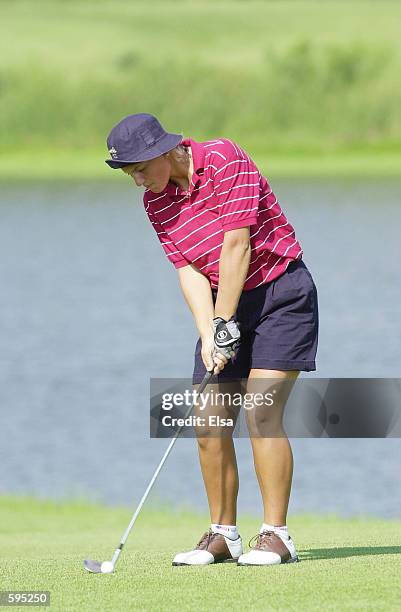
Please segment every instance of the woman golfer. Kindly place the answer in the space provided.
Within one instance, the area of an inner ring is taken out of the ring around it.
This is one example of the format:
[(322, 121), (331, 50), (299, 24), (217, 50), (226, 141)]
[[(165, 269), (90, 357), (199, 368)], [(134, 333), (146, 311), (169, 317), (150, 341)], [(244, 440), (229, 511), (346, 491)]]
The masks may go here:
[[(110, 157), (106, 163), (132, 177), (137, 186), (145, 187), (144, 200), (145, 209), (169, 260), (176, 267), (184, 296), (193, 314), (200, 337), (195, 352), (194, 385), (201, 381), (207, 369), (216, 375), (211, 389), (216, 391), (226, 383), (235, 387), (240, 380), (245, 381), (248, 397), (258, 397), (259, 401), (246, 414), (251, 440), (255, 467), (264, 507), (264, 518), (254, 546), (244, 554), (236, 523), (236, 508), (238, 489), (238, 473), (232, 435), (198, 437), (199, 457), (210, 509), (211, 527), (202, 537), (194, 550), (176, 554), (173, 565), (205, 565), (218, 562), (237, 561), (239, 565), (268, 565), (298, 561), (294, 542), (288, 534), (286, 518), (292, 480), (293, 462), (291, 448), (282, 426), (282, 417), (287, 398), (300, 371), (315, 371), (318, 330), (318, 312), (317, 291), (310, 273), (302, 260), (302, 249), (270, 186), (246, 152), (234, 142), (225, 138), (199, 142), (166, 132), (153, 115), (137, 114), (126, 117), (112, 129), (107, 140)], [(263, 403), (267, 397), (275, 400)]]

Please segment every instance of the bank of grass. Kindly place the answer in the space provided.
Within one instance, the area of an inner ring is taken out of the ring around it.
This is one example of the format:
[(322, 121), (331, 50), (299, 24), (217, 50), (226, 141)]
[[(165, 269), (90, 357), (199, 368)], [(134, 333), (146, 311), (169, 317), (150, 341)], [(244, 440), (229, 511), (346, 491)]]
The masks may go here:
[[(147, 111), (158, 115), (167, 128), (201, 140), (223, 135), (240, 142), (259, 163), (271, 166), (280, 176), (349, 175), (351, 170), (363, 175), (399, 175), (401, 151), (401, 90), (396, 86), (401, 69), (401, 42), (398, 29), (401, 4), (387, 0), (377, 3), (361, 0), (317, 2), (313, 0), (260, 1), (212, 0), (156, 0), (150, 3), (106, 0), (65, 1), (57, 0), (16, 0), (12, 3), (1, 0), (2, 27), (0, 62), (0, 114), (2, 118), (0, 180), (28, 177), (93, 178), (112, 177), (97, 165), (97, 155), (103, 157), (105, 135), (116, 121), (130, 112)], [(24, 173), (17, 167), (21, 158), (24, 162)]]
[[(136, 525), (114, 575), (89, 575), (83, 570), (82, 561), (87, 556), (103, 560), (109, 558), (130, 517), (131, 509), (108, 508), (83, 502), (58, 503), (47, 501), (2, 497), (0, 501), (0, 590), (49, 590), (51, 594), (51, 609), (64, 611), (189, 610), (372, 610), (399, 611), (400, 592), (399, 575), (401, 567), (401, 521), (387, 521), (373, 518), (341, 519), (334, 517), (304, 516), (292, 517), (290, 527), (298, 547), (301, 563), (267, 568), (241, 568), (234, 565), (220, 565), (203, 568), (171, 567), (171, 558), (178, 551), (188, 549), (207, 526), (208, 518), (187, 512), (174, 513), (170, 510), (144, 510)], [(245, 516), (240, 522), (240, 531), (246, 541), (257, 531), (258, 520)]]
[[(363, 179), (374, 181), (381, 179), (399, 177), (401, 173), (401, 151), (371, 149), (355, 151), (350, 150), (327, 153), (323, 153), (282, 151), (276, 154), (272, 152), (268, 155), (261, 153), (251, 155), (263, 173), (272, 181), (279, 178), (310, 179), (332, 179), (336, 178)], [(104, 150), (93, 150), (77, 152), (62, 149), (60, 150), (26, 150), (10, 153), (0, 161), (0, 182), (22, 183), (36, 181), (108, 181), (120, 182), (125, 180), (120, 171), (113, 171), (103, 162), (107, 155)]]

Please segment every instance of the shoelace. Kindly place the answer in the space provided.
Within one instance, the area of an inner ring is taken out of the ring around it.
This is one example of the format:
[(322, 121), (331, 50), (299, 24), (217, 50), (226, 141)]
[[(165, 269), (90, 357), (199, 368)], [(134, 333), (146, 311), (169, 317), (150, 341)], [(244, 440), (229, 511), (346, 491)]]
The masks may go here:
[(209, 531), (204, 533), (204, 534), (201, 539), (198, 543), (196, 548), (198, 549), (206, 540), (206, 549), (207, 549), (213, 537), (219, 535), (218, 533), (214, 533), (210, 528)]
[[(270, 542), (271, 536), (275, 535), (276, 534), (272, 531), (266, 531), (257, 534), (251, 538), (248, 544), (249, 547), (254, 549), (256, 550), (260, 548), (264, 543), (269, 544)], [(253, 547), (253, 543), (256, 539), (256, 543)]]

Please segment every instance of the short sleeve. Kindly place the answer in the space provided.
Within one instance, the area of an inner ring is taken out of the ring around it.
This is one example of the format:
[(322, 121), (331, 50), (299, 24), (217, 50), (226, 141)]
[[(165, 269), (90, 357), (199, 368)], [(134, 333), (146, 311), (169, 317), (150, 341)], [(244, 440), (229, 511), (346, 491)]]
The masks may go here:
[(226, 159), (224, 163), (214, 172), (214, 189), (220, 217), (224, 232), (231, 230), (249, 226), (256, 224), (257, 220), (259, 203), (259, 171), (251, 160), (244, 154), (243, 159), (238, 153), (231, 159)]
[[(177, 269), (185, 266), (189, 264), (189, 263), (182, 255), (177, 249), (172, 241), (168, 240), (164, 240), (163, 235), (158, 235), (159, 239), (166, 254), (168, 259)], [(167, 237), (166, 233), (164, 237)]]

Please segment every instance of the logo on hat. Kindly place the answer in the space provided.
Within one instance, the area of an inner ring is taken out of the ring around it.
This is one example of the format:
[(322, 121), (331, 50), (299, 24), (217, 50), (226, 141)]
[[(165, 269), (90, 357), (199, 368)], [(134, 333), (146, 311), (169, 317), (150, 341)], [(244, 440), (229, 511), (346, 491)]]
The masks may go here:
[(117, 151), (113, 146), (110, 150), (109, 148), (109, 152), (112, 158), (112, 159), (116, 159), (118, 158)]

